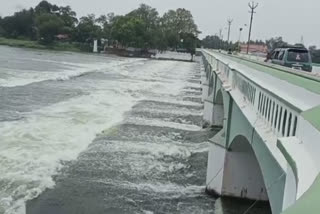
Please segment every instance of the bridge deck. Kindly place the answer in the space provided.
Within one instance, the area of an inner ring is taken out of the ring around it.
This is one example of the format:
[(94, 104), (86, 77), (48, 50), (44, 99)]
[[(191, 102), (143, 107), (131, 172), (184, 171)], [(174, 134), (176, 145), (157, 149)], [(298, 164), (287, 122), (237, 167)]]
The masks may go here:
[(314, 76), (302, 73), (298, 71), (287, 72), (288, 69), (285, 68), (282, 70), (269, 66), (264, 65), (258, 62), (257, 63), (243, 58), (230, 56), (225, 54), (219, 54), (224, 57), (228, 58), (235, 62), (240, 63), (254, 69), (258, 71), (261, 71), (269, 74), (282, 80), (288, 81), (290, 83), (306, 89), (314, 93), (320, 94), (320, 79), (318, 76)]

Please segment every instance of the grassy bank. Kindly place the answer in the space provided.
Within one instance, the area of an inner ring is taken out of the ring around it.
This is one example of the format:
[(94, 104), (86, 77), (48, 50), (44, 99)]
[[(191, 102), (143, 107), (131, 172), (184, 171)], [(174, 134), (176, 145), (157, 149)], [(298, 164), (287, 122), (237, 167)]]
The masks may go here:
[(69, 51), (78, 52), (82, 51), (80, 47), (78, 45), (70, 43), (62, 42), (56, 42), (50, 45), (43, 45), (36, 41), (26, 40), (15, 39), (11, 39), (0, 37), (0, 45), (4, 45), (12, 47), (30, 48), (39, 49), (44, 49), (60, 51)]

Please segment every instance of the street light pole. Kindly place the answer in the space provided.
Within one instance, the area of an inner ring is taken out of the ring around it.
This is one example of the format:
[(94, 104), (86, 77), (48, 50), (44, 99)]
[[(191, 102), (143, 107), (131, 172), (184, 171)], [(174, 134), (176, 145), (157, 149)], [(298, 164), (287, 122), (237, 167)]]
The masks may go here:
[(255, 13), (255, 9), (258, 7), (258, 3), (255, 3), (253, 0), (252, 2), (248, 4), (248, 5), (250, 9), (249, 13), (251, 13), (250, 25), (249, 30), (248, 42), (247, 47), (247, 54), (249, 53), (249, 49), (251, 37), (252, 24), (253, 20), (253, 14)]

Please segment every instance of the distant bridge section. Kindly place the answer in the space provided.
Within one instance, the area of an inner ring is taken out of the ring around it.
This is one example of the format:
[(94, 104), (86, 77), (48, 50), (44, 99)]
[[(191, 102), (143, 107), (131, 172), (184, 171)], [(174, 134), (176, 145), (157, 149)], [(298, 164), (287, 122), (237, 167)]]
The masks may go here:
[[(320, 81), (319, 77), (286, 68), (235, 56), (228, 55), (209, 50), (202, 50), (203, 55), (202, 66), (202, 75), (204, 111), (204, 119), (213, 126), (219, 126), (223, 128), (211, 141), (209, 153), (207, 176), (207, 191), (222, 196), (229, 196), (257, 200), (269, 201), (273, 213), (278, 214), (284, 211), (289, 214), (296, 213), (295, 205), (304, 210), (306, 198), (313, 198), (315, 207), (320, 207), (313, 197), (320, 197), (320, 178), (317, 182), (317, 177), (320, 171)], [(317, 209), (313, 211), (302, 213), (317, 213)], [(311, 209), (309, 205), (306, 209)]]

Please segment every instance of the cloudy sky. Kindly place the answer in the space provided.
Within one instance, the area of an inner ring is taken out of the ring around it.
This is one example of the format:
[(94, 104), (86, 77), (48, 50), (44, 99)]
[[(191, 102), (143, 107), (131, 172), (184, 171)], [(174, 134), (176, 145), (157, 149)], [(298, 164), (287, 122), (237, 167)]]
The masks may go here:
[[(234, 18), (231, 30), (231, 39), (235, 41), (239, 39), (239, 28), (249, 23), (250, 16), (248, 6), (248, 0), (48, 0), (52, 3), (60, 5), (69, 5), (77, 12), (78, 16), (94, 13), (98, 15), (113, 12), (117, 14), (124, 14), (133, 9), (137, 8), (139, 4), (144, 3), (156, 8), (161, 14), (170, 9), (175, 9), (181, 7), (185, 8), (191, 11), (202, 33), (201, 38), (206, 35), (219, 33), (219, 29), (223, 29), (224, 38), (227, 38), (227, 18)], [(320, 0), (256, 0), (259, 4), (255, 14), (252, 39), (265, 39), (276, 36), (282, 36), (287, 42), (294, 43), (300, 42), (302, 37), (305, 45), (309, 45), (314, 44), (320, 47)], [(0, 0), (0, 16), (8, 15), (18, 10), (35, 6), (40, 0)], [(248, 29), (246, 26), (242, 34), (242, 40), (247, 39)]]

